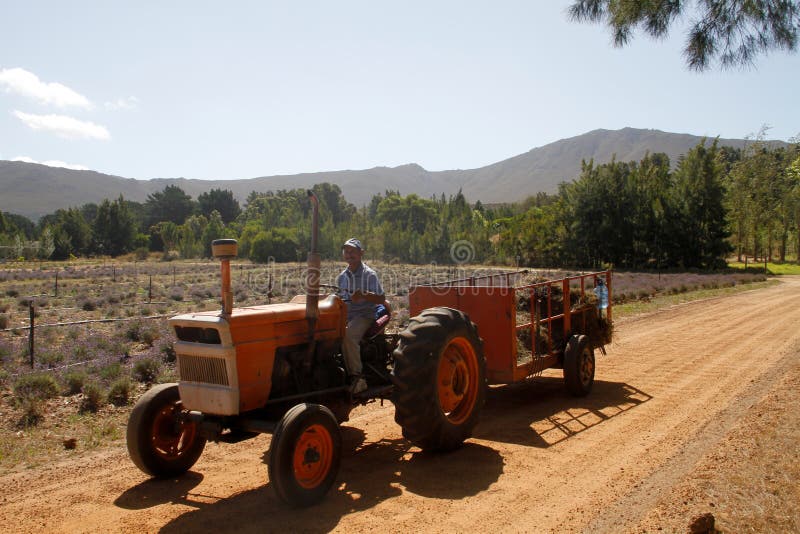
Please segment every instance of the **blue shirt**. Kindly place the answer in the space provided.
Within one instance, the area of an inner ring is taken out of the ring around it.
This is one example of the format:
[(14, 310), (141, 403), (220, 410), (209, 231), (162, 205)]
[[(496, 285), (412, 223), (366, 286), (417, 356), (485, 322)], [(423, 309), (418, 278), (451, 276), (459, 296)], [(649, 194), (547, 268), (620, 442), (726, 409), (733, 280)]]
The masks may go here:
[(376, 305), (365, 300), (357, 303), (351, 301), (352, 295), (354, 291), (370, 292), (380, 295), (384, 294), (377, 275), (375, 271), (366, 265), (362, 263), (355, 272), (351, 272), (349, 268), (345, 268), (337, 277), (336, 284), (340, 289), (339, 296), (346, 301), (348, 313), (347, 317), (349, 321), (357, 317), (367, 317), (374, 318)]

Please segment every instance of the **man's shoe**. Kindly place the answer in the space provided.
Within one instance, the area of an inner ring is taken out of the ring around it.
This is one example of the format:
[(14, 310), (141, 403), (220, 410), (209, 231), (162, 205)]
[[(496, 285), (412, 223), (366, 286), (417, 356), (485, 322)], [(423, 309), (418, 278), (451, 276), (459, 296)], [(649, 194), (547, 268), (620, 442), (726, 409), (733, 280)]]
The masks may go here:
[(366, 390), (368, 386), (364, 378), (358, 377), (353, 383), (351, 387), (351, 391), (354, 396)]

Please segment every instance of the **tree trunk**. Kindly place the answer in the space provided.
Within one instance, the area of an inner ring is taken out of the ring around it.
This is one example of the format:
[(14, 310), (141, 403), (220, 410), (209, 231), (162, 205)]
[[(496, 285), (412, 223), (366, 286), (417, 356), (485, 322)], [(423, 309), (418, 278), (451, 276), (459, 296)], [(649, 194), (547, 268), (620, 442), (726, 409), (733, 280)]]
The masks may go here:
[(789, 229), (788, 228), (788, 223), (783, 225), (781, 232), (780, 255), (780, 262), (784, 264), (786, 257), (787, 245)]

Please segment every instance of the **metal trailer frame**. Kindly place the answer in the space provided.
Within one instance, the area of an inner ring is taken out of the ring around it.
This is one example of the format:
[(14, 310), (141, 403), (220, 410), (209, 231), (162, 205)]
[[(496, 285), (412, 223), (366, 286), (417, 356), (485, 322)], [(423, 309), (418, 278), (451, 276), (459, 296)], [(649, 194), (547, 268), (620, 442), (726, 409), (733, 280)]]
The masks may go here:
[[(597, 307), (587, 302), (587, 292), (592, 291), (598, 278), (602, 277), (608, 290), (609, 305), (605, 313), (604, 321), (612, 322), (612, 271), (606, 270), (550, 280), (528, 285), (512, 286), (514, 279), (529, 271), (515, 271), (413, 286), (409, 290), (409, 307), (412, 318), (425, 309), (438, 306), (450, 307), (465, 312), (478, 327), (478, 332), (483, 341), (486, 361), (487, 379), (490, 384), (505, 384), (520, 381), (539, 374), (545, 369), (562, 367), (564, 350), (571, 335), (588, 334), (587, 322), (588, 314), (599, 314)], [(530, 302), (531, 320), (518, 317), (518, 302)], [(526, 328), (530, 331), (530, 344), (526, 353), (520, 354), (518, 334), (524, 338)], [(602, 349), (605, 341), (594, 341), (592, 348)], [(563, 295), (570, 295), (570, 306), (563, 306)]]

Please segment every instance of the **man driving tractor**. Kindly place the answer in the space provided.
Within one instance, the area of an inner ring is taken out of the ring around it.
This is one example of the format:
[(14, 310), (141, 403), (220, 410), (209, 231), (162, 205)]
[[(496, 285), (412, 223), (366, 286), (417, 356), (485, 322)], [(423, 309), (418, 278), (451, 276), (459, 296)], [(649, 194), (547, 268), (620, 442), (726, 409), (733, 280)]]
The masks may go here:
[(340, 291), (339, 295), (347, 303), (347, 325), (343, 345), (344, 358), (353, 394), (359, 394), (367, 388), (367, 384), (361, 374), (362, 368), (359, 343), (374, 321), (377, 306), (385, 304), (385, 296), (376, 272), (362, 261), (364, 249), (359, 239), (352, 238), (343, 243), (342, 254), (347, 266), (337, 277), (336, 284)]

